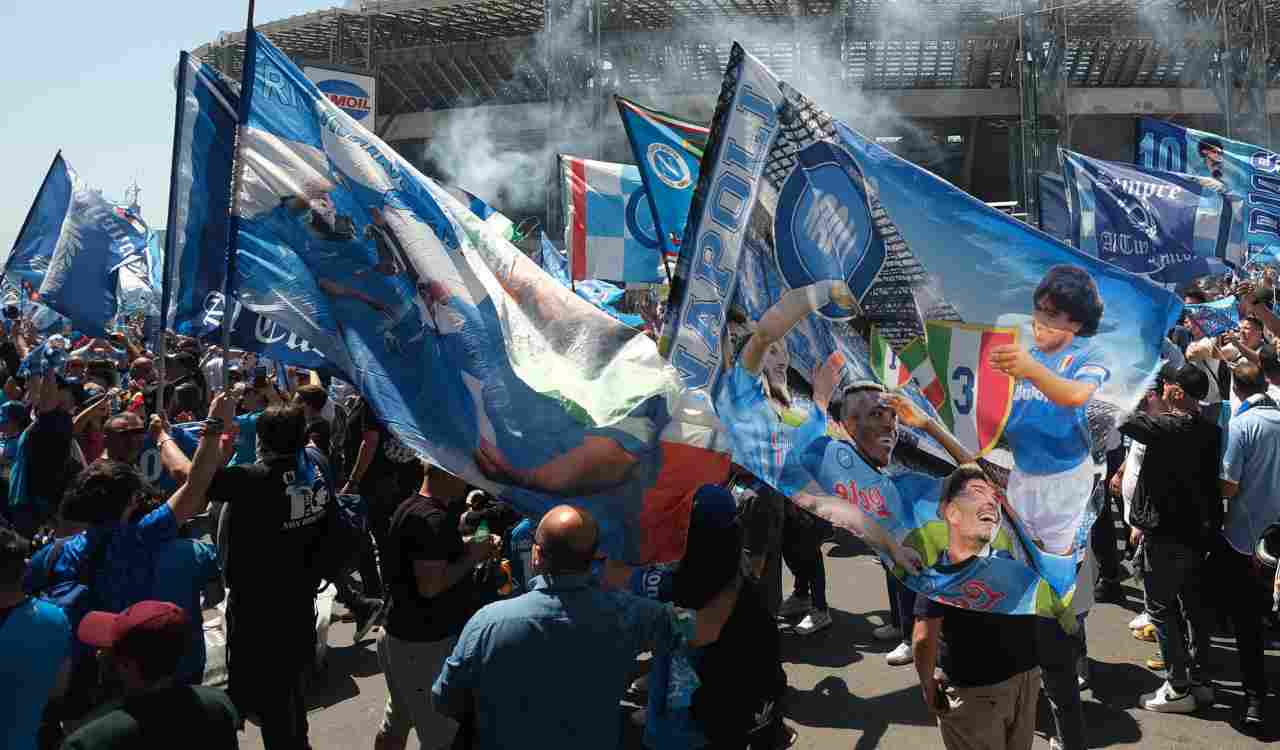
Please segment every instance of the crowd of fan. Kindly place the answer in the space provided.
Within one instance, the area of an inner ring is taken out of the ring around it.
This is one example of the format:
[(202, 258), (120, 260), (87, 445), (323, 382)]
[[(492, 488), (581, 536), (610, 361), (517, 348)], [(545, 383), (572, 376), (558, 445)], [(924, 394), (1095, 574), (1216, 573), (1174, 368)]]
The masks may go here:
[[(267, 749), (309, 748), (305, 688), (316, 653), (316, 595), (330, 583), (355, 622), (357, 643), (381, 626), (377, 652), (388, 694), (380, 726), (369, 727), (375, 749), (403, 748), (412, 729), (424, 747), (619, 747), (618, 710), (624, 696), (646, 705), (632, 717), (651, 748), (781, 748), (795, 742), (797, 732), (784, 720), (787, 679), (781, 666), (780, 631), (806, 637), (830, 627), (823, 550), (831, 529), (739, 470), (727, 487), (706, 486), (695, 497), (685, 558), (673, 565), (638, 570), (600, 557), (598, 525), (588, 512), (566, 505), (530, 519), (405, 450), (357, 393), (337, 380), (272, 364), (170, 334), (163, 358), (146, 351), (137, 329), (88, 340), (73, 333), (40, 338), (22, 321), (8, 320), (0, 344), (5, 401), (0, 406), (0, 709), (8, 748), (236, 747), (245, 716), (257, 720)], [(1076, 628), (1043, 618), (987, 615), (918, 598), (886, 573), (892, 619), (874, 635), (898, 645), (886, 656), (890, 665), (916, 664), (924, 700), (948, 748), (1030, 748), (1040, 691), (1050, 700), (1058, 749), (1087, 747), (1080, 697), (1090, 680), (1084, 624), (1093, 601), (1122, 598), (1122, 545), (1145, 589), (1145, 612), (1131, 623), (1135, 637), (1159, 644), (1149, 668), (1168, 672), (1164, 684), (1139, 704), (1152, 711), (1191, 712), (1216, 702), (1206, 660), (1210, 635), (1225, 627), (1236, 637), (1245, 692), (1241, 721), (1260, 725), (1267, 691), (1262, 638), (1276, 592), (1254, 549), (1280, 518), (1280, 326), (1269, 287), (1200, 285), (1183, 292), (1188, 304), (1236, 293), (1242, 320), (1236, 331), (1200, 339), (1181, 323), (1165, 341), (1165, 367), (1137, 413), (1120, 422), (1106, 447), (1109, 490), (1072, 601)], [(205, 688), (204, 612), (226, 599), (228, 690)], [(942, 500), (994, 493), (995, 485), (978, 466), (965, 465), (947, 479)], [(1117, 539), (1112, 503), (1118, 503), (1128, 539)], [(782, 566), (793, 573), (795, 591), (783, 600)], [(637, 677), (637, 656), (646, 651), (648, 672)]]

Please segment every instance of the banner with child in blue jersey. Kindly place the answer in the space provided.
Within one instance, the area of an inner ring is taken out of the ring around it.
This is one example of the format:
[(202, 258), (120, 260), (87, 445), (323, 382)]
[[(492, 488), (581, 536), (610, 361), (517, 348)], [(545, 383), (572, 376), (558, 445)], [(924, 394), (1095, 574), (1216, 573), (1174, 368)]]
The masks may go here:
[(325, 97), (290, 60), (256, 32), (247, 36), (246, 81), (239, 139), (239, 191), (234, 202), (235, 292), (245, 308), (307, 338), (362, 393), (395, 437), (419, 455), (535, 516), (568, 499), (590, 510), (602, 526), (602, 550), (628, 562), (675, 560), (682, 555), (693, 492), (702, 484), (724, 480), (729, 458), (718, 448), (721, 428), (708, 404), (686, 390), (650, 340), (564, 288), (447, 190), (425, 176)]
[[(664, 350), (690, 386), (714, 393), (719, 417), (732, 428), (733, 461), (817, 515), (861, 535), (907, 585), (935, 599), (992, 612), (1063, 616), (1101, 495), (1103, 439), (1118, 417), (1135, 406), (1156, 372), (1161, 340), (1182, 307), (1175, 297), (1148, 281), (1062, 244), (894, 155), (836, 120), (735, 45), (690, 210), (663, 336)], [(942, 479), (953, 465), (979, 461), (984, 473), (947, 488)]]

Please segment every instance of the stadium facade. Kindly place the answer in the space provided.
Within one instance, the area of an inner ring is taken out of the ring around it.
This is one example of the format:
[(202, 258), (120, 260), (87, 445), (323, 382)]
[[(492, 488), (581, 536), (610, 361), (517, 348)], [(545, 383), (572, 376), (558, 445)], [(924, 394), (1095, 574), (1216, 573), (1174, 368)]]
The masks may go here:
[[(731, 43), (736, 39), (783, 78), (865, 134), (987, 201), (1017, 201), (1019, 210), (1035, 215), (1035, 192), (1024, 190), (1035, 170), (1057, 171), (1056, 145), (1113, 160), (1132, 160), (1135, 118), (1145, 114), (1271, 147), (1280, 90), (1272, 87), (1280, 67), (1280, 0), (1008, 0), (611, 0), (370, 0), (355, 7), (336, 8), (260, 23), (257, 28), (301, 65), (372, 78), (367, 102), (355, 88), (341, 87), (355, 107), (369, 107), (375, 132), (428, 174), (477, 193), (517, 220), (535, 217), (554, 233), (560, 231), (556, 152), (614, 161), (633, 161), (610, 97), (616, 93), (686, 118), (710, 120)], [(244, 34), (227, 31), (195, 53), (234, 79), (240, 76)]]

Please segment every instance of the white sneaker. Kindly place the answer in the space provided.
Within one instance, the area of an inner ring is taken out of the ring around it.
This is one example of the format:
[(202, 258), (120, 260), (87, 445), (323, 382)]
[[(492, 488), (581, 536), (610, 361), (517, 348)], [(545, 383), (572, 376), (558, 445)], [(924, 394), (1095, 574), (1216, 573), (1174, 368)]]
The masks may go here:
[(1049, 746), (1050, 750), (1065, 750), (1062, 741), (1056, 737), (1050, 738)]
[(1193, 682), (1189, 689), (1190, 694), (1194, 697), (1197, 707), (1212, 707), (1215, 703), (1215, 690), (1212, 684), (1201, 682)]
[(799, 616), (809, 612), (812, 608), (812, 603), (810, 597), (804, 596), (799, 596), (793, 594), (783, 601), (778, 612), (778, 617), (783, 618), (787, 618)]
[(832, 619), (828, 610), (811, 610), (804, 617), (794, 628), (794, 632), (799, 635), (809, 635), (819, 631), (828, 627), (832, 624)]
[(885, 641), (900, 641), (903, 636), (901, 629), (895, 626), (886, 624), (875, 628), (873, 632), (873, 636), (876, 640)]
[(1195, 711), (1197, 707), (1196, 699), (1190, 691), (1179, 693), (1166, 680), (1156, 692), (1142, 697), (1140, 705), (1143, 709), (1155, 712), (1172, 713), (1190, 713)]
[(1149, 616), (1145, 611), (1131, 620), (1128, 626), (1130, 630), (1140, 630), (1150, 624), (1150, 620)]
[(913, 653), (910, 645), (904, 642), (898, 645), (895, 649), (886, 655), (886, 661), (891, 666), (902, 666), (913, 662)]

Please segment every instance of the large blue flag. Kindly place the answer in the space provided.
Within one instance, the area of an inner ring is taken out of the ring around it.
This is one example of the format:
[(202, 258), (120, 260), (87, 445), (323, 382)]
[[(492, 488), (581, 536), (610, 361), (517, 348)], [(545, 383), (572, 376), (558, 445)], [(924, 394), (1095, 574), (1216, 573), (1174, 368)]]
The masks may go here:
[[(220, 342), (224, 309), (223, 288), (225, 273), (232, 162), (239, 96), (217, 71), (182, 52), (176, 81), (179, 107), (175, 167), (171, 179), (171, 215), (165, 231), (170, 273), (170, 295), (167, 326), (180, 334)], [(233, 348), (259, 353), (273, 360), (319, 371), (333, 371), (333, 367), (309, 341), (235, 302), (232, 309), (230, 343)]]
[(677, 256), (683, 239), (693, 192), (699, 178), (699, 163), (703, 155), (708, 129), (703, 126), (643, 107), (622, 97), (617, 97), (618, 108), (655, 220), (663, 252), (672, 257)]
[[(1161, 340), (1182, 307), (1169, 291), (1060, 243), (851, 131), (734, 45), (673, 286), (663, 346), (690, 386), (714, 390), (720, 419), (731, 426), (734, 461), (808, 510), (862, 535), (911, 587), (935, 599), (995, 612), (1063, 616), (1101, 497), (1106, 435), (1119, 416), (1136, 405), (1158, 366)], [(943, 447), (953, 464), (981, 459), (988, 481), (962, 484), (955, 499), (941, 497), (944, 467), (904, 448), (903, 426), (915, 428)], [(868, 357), (868, 346), (841, 346), (858, 328), (874, 322), (874, 343), (892, 353)], [(899, 391), (886, 393), (867, 376), (870, 370)]]
[(1209, 180), (1223, 192), (1225, 199), (1230, 205), (1232, 221), (1222, 258), (1239, 269), (1254, 255), (1275, 255), (1280, 252), (1280, 173), (1280, 156), (1264, 148), (1181, 126), (1165, 121), (1143, 117), (1138, 119), (1135, 143), (1135, 164), (1148, 169), (1188, 174)]
[(59, 154), (47, 174), (7, 262), (5, 275), (15, 277), (34, 289), (41, 303), (70, 319), (76, 327), (89, 332), (103, 332), (116, 314), (118, 273), (123, 265), (145, 258), (147, 227), (130, 209), (108, 202), (99, 191), (84, 183)]
[(1080, 250), (1161, 283), (1180, 284), (1202, 276), (1208, 260), (1220, 258), (1226, 247), (1231, 221), (1230, 203), (1225, 199), (1221, 184), (1209, 179), (1095, 159), (1066, 149), (1059, 149), (1071, 210), (1071, 242)]
[(703, 484), (725, 479), (728, 456), (716, 450), (719, 428), (708, 403), (681, 388), (679, 378), (643, 334), (621, 325), (556, 282), (440, 185), (429, 179), (324, 97), (292, 62), (256, 32), (247, 37), (245, 109), (239, 136), (240, 189), (235, 203), (236, 291), (245, 308), (282, 323), (318, 346), (367, 399), (398, 442), (458, 476), (509, 500), (533, 516), (570, 499), (592, 511), (603, 529), (602, 549), (628, 561), (676, 559), (682, 552), (693, 492)]

